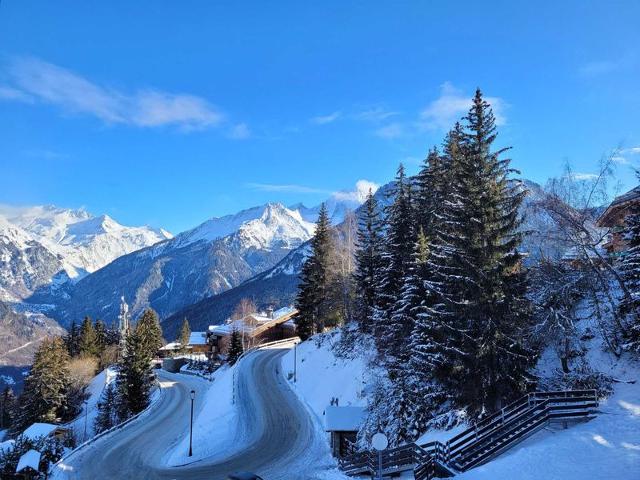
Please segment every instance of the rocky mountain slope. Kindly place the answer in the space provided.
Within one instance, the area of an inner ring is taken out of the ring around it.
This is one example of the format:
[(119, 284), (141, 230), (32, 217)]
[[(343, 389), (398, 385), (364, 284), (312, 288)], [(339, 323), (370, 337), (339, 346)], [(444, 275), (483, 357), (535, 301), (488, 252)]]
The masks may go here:
[[(86, 315), (111, 321), (117, 317), (118, 299), (123, 295), (131, 306), (134, 317), (149, 305), (157, 310), (161, 317), (167, 316), (186, 306), (234, 287), (276, 264), (285, 256), (312, 236), (315, 225), (304, 220), (299, 213), (274, 202), (220, 218), (214, 218), (193, 229), (178, 235), (174, 238), (121, 257), (78, 282), (67, 292), (69, 296), (50, 313), (64, 324)], [(51, 303), (47, 296), (34, 296), (33, 302)]]

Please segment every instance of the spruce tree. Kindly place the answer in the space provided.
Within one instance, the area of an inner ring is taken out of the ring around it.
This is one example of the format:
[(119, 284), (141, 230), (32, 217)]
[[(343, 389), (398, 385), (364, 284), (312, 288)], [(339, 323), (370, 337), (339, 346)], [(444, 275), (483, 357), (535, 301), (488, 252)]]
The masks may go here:
[(370, 189), (363, 207), (359, 221), (357, 236), (355, 257), (356, 267), (354, 278), (357, 295), (356, 316), (360, 330), (366, 333), (371, 333), (371, 324), (378, 300), (376, 284), (378, 275), (382, 269), (383, 239), (383, 226), (377, 201)]
[(99, 356), (100, 351), (98, 343), (98, 338), (92, 322), (91, 318), (87, 316), (84, 319), (80, 328), (78, 344), (79, 348), (79, 354), (83, 356)]
[(67, 334), (64, 338), (64, 342), (68, 352), (71, 357), (75, 357), (79, 355), (80, 351), (79, 341), (80, 333), (79, 328), (74, 319), (73, 320)]
[(105, 387), (97, 404), (98, 413), (97, 414), (94, 425), (94, 429), (96, 433), (100, 433), (113, 427), (118, 424), (117, 407), (117, 394), (114, 382), (111, 382)]
[(125, 338), (125, 348), (118, 366), (118, 374), (116, 380), (116, 386), (118, 397), (118, 418), (123, 420), (142, 411), (149, 403), (149, 397), (153, 379), (152, 375), (150, 350), (138, 327)]
[(44, 339), (35, 354), (33, 364), (29, 373), (25, 380), (23, 393), (20, 397), (17, 418), (13, 428), (20, 432), (34, 422), (54, 422), (61, 417), (65, 418), (67, 403), (67, 395), (70, 385), (70, 377), (68, 367), (69, 357), (66, 347), (60, 337)]
[(311, 241), (311, 253), (303, 265), (296, 303), (298, 311), (295, 320), (298, 335), (304, 340), (316, 333), (322, 331), (332, 312), (331, 291), (331, 259), (332, 247), (331, 228), (326, 206), (322, 204), (320, 210), (315, 233)]
[(243, 352), (243, 348), (241, 336), (237, 329), (234, 328), (231, 333), (230, 340), (229, 348), (227, 358), (230, 365), (234, 365), (242, 354)]
[(397, 172), (393, 203), (388, 207), (386, 218), (387, 225), (381, 266), (376, 287), (378, 302), (374, 317), (374, 331), (379, 351), (384, 354), (389, 354), (403, 347), (403, 338), (406, 338), (405, 333), (411, 327), (398, 317), (392, 318), (395, 303), (400, 299), (401, 289), (413, 259), (413, 249), (416, 233), (413, 218), (411, 186), (405, 174), (404, 167), (400, 165)]
[(190, 339), (191, 331), (189, 323), (186, 317), (185, 317), (182, 324), (179, 337), (177, 340), (180, 343), (182, 351), (185, 351), (189, 343)]
[(106, 324), (102, 320), (98, 319), (95, 324), (96, 342), (97, 347), (98, 351), (98, 355), (101, 355), (104, 350), (109, 344), (109, 335), (108, 330)]
[(622, 233), (628, 249), (623, 254), (619, 267), (620, 275), (629, 294), (622, 297), (618, 309), (618, 313), (628, 327), (623, 334), (625, 338), (624, 348), (640, 354), (640, 229), (640, 203), (631, 204), (631, 210), (625, 219), (625, 225)]
[(16, 400), (14, 392), (9, 386), (5, 386), (0, 397), (0, 430), (11, 429), (16, 411)]
[(161, 328), (158, 316), (154, 310), (149, 308), (145, 310), (138, 321), (135, 329), (140, 340), (145, 355), (147, 355), (150, 359), (156, 356), (157, 352), (164, 344), (162, 328)]

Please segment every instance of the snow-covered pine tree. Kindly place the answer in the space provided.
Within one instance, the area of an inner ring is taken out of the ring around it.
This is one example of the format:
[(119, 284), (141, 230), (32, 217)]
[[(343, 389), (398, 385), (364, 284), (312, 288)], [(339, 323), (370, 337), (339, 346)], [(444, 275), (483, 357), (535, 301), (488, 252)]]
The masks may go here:
[(331, 272), (330, 268), (332, 243), (330, 222), (326, 208), (322, 203), (320, 210), (315, 233), (311, 241), (311, 253), (303, 265), (296, 303), (296, 307), (299, 311), (295, 318), (298, 335), (304, 340), (314, 334), (323, 330), (325, 323), (331, 313), (331, 296), (330, 292)]
[(394, 202), (387, 208), (386, 217), (386, 233), (382, 258), (382, 264), (376, 285), (378, 302), (374, 316), (374, 332), (379, 352), (384, 355), (392, 354), (405, 346), (409, 339), (405, 336), (406, 326), (400, 317), (392, 318), (394, 306), (400, 297), (401, 289), (407, 276), (413, 257), (415, 234), (412, 206), (411, 186), (406, 176), (402, 163), (398, 169), (395, 181)]
[(118, 366), (118, 374), (116, 380), (116, 386), (118, 398), (118, 416), (121, 421), (141, 411), (148, 406), (152, 382), (151, 357), (149, 346), (146, 340), (141, 334), (138, 327), (125, 338), (125, 348)]
[(98, 356), (99, 354), (98, 338), (92, 321), (90, 317), (86, 316), (81, 324), (79, 336), (79, 353), (83, 356)]
[(627, 327), (624, 333), (625, 340), (624, 349), (640, 353), (640, 237), (640, 204), (636, 203), (631, 205), (631, 210), (625, 221), (623, 235), (627, 245), (627, 249), (619, 265), (619, 271), (628, 292), (620, 301), (618, 313)]
[(162, 330), (157, 313), (152, 309), (148, 308), (143, 313), (138, 321), (135, 329), (140, 339), (141, 344), (145, 354), (150, 358), (153, 358), (164, 343)]
[(229, 348), (227, 356), (227, 359), (230, 365), (234, 365), (242, 354), (244, 350), (243, 348), (242, 339), (240, 334), (236, 328), (233, 328), (230, 338)]
[(105, 387), (97, 404), (98, 413), (94, 422), (94, 429), (96, 433), (100, 433), (113, 427), (118, 423), (117, 408), (117, 394), (114, 382), (111, 382)]
[(10, 429), (13, 423), (16, 411), (16, 398), (14, 392), (9, 386), (5, 386), (0, 397), (0, 430)]
[(179, 337), (178, 337), (177, 341), (180, 343), (182, 351), (185, 351), (190, 341), (191, 331), (189, 323), (186, 317), (185, 317), (182, 324)]
[(455, 168), (458, 207), (453, 230), (457, 233), (451, 239), (461, 254), (455, 260), (464, 275), (460, 291), (461, 295), (457, 316), (463, 322), (459, 337), (462, 342), (456, 346), (460, 351), (462, 386), (460, 401), (479, 411), (486, 408), (492, 411), (527, 389), (528, 371), (533, 357), (523, 348), (523, 338), (530, 319), (530, 306), (525, 296), (526, 291), (525, 274), (518, 251), (521, 240), (519, 208), (527, 192), (521, 184), (511, 179), (510, 160), (500, 157), (508, 148), (491, 151), (497, 135), (494, 114), (478, 88), (468, 115), (462, 138), (462, 153), (459, 168)]
[(67, 404), (67, 395), (70, 385), (70, 376), (68, 368), (69, 355), (62, 339), (58, 337), (44, 339), (35, 354), (33, 364), (24, 384), (24, 389), (19, 400), (19, 407), (14, 425), (14, 430), (21, 431), (35, 422), (46, 422), (51, 423), (64, 416)]
[(377, 201), (370, 189), (361, 212), (358, 227), (355, 256), (356, 268), (354, 279), (357, 295), (356, 316), (360, 332), (371, 333), (371, 324), (377, 302), (376, 279), (381, 270), (382, 264), (383, 242), (383, 226)]

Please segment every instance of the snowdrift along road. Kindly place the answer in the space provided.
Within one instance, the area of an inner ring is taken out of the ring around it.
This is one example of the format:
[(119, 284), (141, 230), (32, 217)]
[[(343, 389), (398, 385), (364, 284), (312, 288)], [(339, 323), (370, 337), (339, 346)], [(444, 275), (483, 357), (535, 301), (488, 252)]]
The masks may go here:
[(225, 458), (217, 455), (209, 461), (205, 459), (179, 467), (166, 467), (164, 460), (170, 449), (187, 435), (190, 403), (189, 391), (195, 389), (199, 398), (206, 391), (208, 383), (199, 378), (160, 372), (160, 379), (164, 386), (164, 394), (142, 418), (78, 451), (55, 470), (53, 478), (78, 479), (180, 479), (207, 480), (226, 479), (229, 473), (240, 470), (254, 471), (269, 480), (282, 479), (318, 479), (343, 478), (334, 468), (322, 431), (288, 386), (279, 367), (281, 357), (285, 351), (281, 349), (258, 350), (246, 357), (239, 365), (237, 391), (240, 424), (239, 428), (246, 443), (242, 450), (236, 449)]

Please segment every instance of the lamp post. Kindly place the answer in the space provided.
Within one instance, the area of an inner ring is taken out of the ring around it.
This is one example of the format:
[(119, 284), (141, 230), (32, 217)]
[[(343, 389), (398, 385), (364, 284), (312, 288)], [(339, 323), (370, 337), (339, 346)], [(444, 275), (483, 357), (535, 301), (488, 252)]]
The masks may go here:
[(191, 390), (190, 394), (191, 402), (191, 412), (190, 419), (191, 417), (190, 426), (190, 435), (189, 448), (189, 452), (188, 456), (191, 457), (192, 455), (192, 444), (193, 422), (193, 415), (194, 407), (195, 391)]
[(86, 441), (87, 431), (87, 426), (88, 406), (88, 401), (86, 400), (82, 403), (84, 403), (85, 413), (84, 429), (83, 438), (83, 442)]
[(297, 381), (297, 343), (294, 343), (294, 367), (293, 380), (295, 384)]

